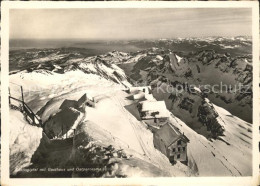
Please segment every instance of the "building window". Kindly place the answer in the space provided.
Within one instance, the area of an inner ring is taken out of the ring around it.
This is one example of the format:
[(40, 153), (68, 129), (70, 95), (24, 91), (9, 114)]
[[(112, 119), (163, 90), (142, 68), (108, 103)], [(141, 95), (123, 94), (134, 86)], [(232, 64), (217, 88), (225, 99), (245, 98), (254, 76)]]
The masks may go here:
[(183, 147), (183, 151), (185, 151), (185, 147)]
[(172, 151), (175, 152), (175, 148), (173, 148)]
[(180, 139), (177, 143), (177, 145), (181, 145), (181, 141)]
[(178, 149), (179, 153), (181, 150), (181, 148), (179, 146)]
[(180, 159), (180, 154), (178, 154), (177, 157), (177, 159)]

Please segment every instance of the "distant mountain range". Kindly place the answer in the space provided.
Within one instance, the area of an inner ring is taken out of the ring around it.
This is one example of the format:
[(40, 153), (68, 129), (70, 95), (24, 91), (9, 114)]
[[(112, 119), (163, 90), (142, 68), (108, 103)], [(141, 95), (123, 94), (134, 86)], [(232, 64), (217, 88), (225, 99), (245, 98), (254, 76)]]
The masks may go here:
[(115, 50), (123, 52), (134, 52), (154, 47), (162, 47), (166, 49), (170, 49), (175, 52), (180, 52), (184, 54), (201, 50), (208, 50), (212, 49), (219, 53), (223, 53), (227, 52), (232, 55), (236, 55), (238, 56), (250, 54), (252, 53), (252, 38), (248, 36), (237, 36), (235, 37), (221, 37), (185, 38), (162, 39), (144, 40), (109, 40), (103, 41), (99, 40), (95, 41), (90, 41), (82, 39), (80, 40), (36, 40), (28, 39), (18, 40), (16, 39), (10, 40), (10, 46), (11, 50), (24, 49), (29, 49), (36, 48), (34, 49), (53, 48), (77, 48), (86, 55), (89, 56), (99, 55)]

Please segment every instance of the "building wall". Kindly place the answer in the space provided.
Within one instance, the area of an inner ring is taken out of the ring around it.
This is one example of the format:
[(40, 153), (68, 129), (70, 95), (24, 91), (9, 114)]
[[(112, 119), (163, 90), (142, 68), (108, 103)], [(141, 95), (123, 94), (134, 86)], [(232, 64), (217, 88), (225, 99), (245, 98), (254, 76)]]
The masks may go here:
[(154, 145), (154, 147), (166, 156), (167, 156), (167, 149), (164, 143), (161, 138), (158, 134), (154, 133), (153, 141)]
[(142, 111), (140, 106), (138, 107), (140, 114), (141, 118), (144, 120), (157, 118), (163, 120), (164, 118), (168, 118), (169, 117), (164, 114), (162, 114), (162, 112), (154, 110), (155, 111), (149, 111), (151, 110), (147, 111)]
[[(179, 144), (178, 145), (178, 140), (170, 146), (168, 147), (167, 152), (169, 159), (172, 157), (175, 159), (173, 160), (180, 161), (187, 161), (187, 143), (186, 143), (182, 140), (180, 140), (182, 142)], [(175, 149), (175, 153), (174, 151), (173, 149)], [(178, 155), (180, 156), (178, 159)], [(183, 149), (184, 148), (186, 149)]]
[(143, 120), (145, 123), (151, 126), (160, 127), (164, 125), (168, 122), (168, 118), (150, 118), (152, 119), (147, 119)]
[(134, 92), (139, 91), (143, 92), (147, 94), (150, 94), (149, 88), (150, 89), (152, 88), (149, 86), (145, 86), (143, 87), (128, 87), (130, 88), (126, 91), (129, 93), (130, 93)]

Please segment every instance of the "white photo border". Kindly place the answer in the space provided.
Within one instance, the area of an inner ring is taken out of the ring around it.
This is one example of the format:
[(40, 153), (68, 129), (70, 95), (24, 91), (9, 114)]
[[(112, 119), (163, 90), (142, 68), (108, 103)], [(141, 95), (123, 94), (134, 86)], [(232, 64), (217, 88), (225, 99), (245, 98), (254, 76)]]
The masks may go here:
[[(232, 185), (259, 185), (259, 152), (258, 148), (259, 136), (259, 5), (257, 1), (206, 1), (201, 2), (197, 1), (177, 1), (173, 2), (159, 1), (124, 1), (84, 2), (76, 2), (60, 1), (56, 2), (50, 1), (47, 2), (39, 1), (24, 2), (20, 1), (12, 2), (3, 1), (1, 5), (2, 26), (1, 33), (2, 34), (1, 41), (1, 80), (1, 98), (2, 120), (1, 159), (1, 185), (8, 185), (76, 185), (151, 185)], [(52, 9), (89, 8), (252, 8), (252, 28), (253, 50), (253, 144), (253, 149), (252, 153), (253, 157), (252, 167), (253, 171), (253, 176), (247, 177), (182, 177), (160, 178), (123, 178), (119, 179), (109, 178), (40, 178), (9, 178), (9, 112), (8, 95), (9, 73), (9, 9), (42, 9), (44, 8)]]

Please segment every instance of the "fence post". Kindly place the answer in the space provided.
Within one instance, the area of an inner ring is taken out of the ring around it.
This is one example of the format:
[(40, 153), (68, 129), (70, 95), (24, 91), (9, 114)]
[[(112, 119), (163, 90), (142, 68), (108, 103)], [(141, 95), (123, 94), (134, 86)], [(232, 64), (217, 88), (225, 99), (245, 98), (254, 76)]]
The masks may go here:
[(21, 85), (21, 94), (22, 98), (23, 110), (25, 106), (24, 103), (24, 98), (23, 91), (23, 87)]
[(40, 118), (39, 121), (39, 125), (43, 128), (42, 120)]
[(63, 122), (62, 124), (62, 137), (63, 135)]
[(36, 125), (36, 120), (35, 122), (36, 118), (33, 114), (33, 124)]
[(10, 96), (11, 98), (10, 88), (11, 87), (8, 87), (9, 93), (9, 104), (11, 104), (11, 99)]

